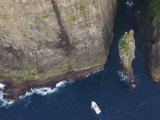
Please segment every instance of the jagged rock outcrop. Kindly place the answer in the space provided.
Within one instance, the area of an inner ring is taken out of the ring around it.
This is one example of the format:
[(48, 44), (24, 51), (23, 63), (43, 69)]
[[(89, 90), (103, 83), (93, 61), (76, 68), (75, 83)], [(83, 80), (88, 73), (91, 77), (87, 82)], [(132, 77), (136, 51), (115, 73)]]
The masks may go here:
[(147, 18), (151, 20), (146, 21), (144, 21), (148, 23), (147, 24), (143, 24), (143, 28), (144, 27), (142, 31), (142, 35), (145, 41), (144, 46), (145, 53), (147, 57), (148, 61), (149, 68), (152, 78), (157, 82), (159, 82), (160, 80), (160, 28), (157, 23), (155, 18), (153, 21), (149, 18), (147, 17)]
[[(113, 35), (112, 31), (114, 24), (114, 20), (116, 12), (117, 0), (12, 0), (8, 1), (2, 0), (0, 2), (0, 65), (1, 75), (11, 77), (17, 79), (21, 79), (32, 78), (37, 79), (39, 78), (44, 79), (71, 72), (72, 71), (77, 71), (90, 68), (97, 66), (103, 65), (106, 60)], [(46, 73), (37, 78), (37, 72)]]
[(130, 31), (125, 33), (120, 39), (118, 47), (119, 49), (119, 54), (121, 61), (122, 68), (124, 73), (130, 78), (133, 78), (133, 75), (132, 62), (135, 57), (135, 45), (134, 32), (135, 31), (131, 30)]
[(160, 1), (156, 0), (150, 0), (152, 1), (148, 1), (145, 5), (147, 7), (143, 7), (142, 12), (143, 14), (140, 16), (144, 16), (140, 18), (140, 21), (143, 21), (139, 24), (141, 24), (141, 31), (143, 38), (145, 42), (144, 43), (144, 50), (147, 57), (149, 69), (150, 73), (152, 77), (155, 82), (159, 82), (160, 80), (160, 6), (159, 8)]

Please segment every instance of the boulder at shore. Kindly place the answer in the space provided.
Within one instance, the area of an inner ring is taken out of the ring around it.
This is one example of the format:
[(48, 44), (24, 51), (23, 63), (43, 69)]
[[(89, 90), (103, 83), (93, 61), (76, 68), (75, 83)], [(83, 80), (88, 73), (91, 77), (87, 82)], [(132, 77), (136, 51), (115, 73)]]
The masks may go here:
[(120, 39), (118, 47), (119, 49), (119, 55), (121, 60), (123, 71), (129, 78), (132, 78), (133, 76), (132, 62), (135, 57), (135, 46), (134, 31), (132, 30), (128, 31), (130, 32), (125, 32), (125, 33)]

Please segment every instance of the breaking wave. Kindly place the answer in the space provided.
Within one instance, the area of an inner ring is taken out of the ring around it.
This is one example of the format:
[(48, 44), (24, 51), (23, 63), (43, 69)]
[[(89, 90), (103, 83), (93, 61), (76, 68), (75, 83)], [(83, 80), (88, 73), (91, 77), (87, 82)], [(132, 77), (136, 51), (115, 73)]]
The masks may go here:
[(22, 99), (26, 97), (30, 96), (34, 94), (42, 95), (43, 96), (51, 94), (58, 91), (59, 88), (65, 86), (65, 84), (68, 82), (66, 81), (60, 81), (59, 84), (58, 82), (54, 88), (47, 87), (37, 88), (33, 88), (28, 92), (26, 92), (26, 94), (22, 96), (20, 96), (20, 99)]
[[(54, 88), (48, 87), (35, 88), (31, 88), (30, 91), (26, 92), (25, 95), (20, 96), (19, 99), (21, 100), (27, 98), (25, 97), (29, 97), (35, 94), (43, 96), (52, 94), (53, 93), (58, 92), (59, 88), (60, 88), (66, 85), (66, 83), (71, 83), (74, 81), (69, 81), (69, 82), (64, 80), (62, 81), (59, 82), (59, 84), (58, 82)], [(4, 92), (5, 84), (0, 83), (0, 107), (8, 107), (15, 103), (15, 100), (10, 100), (6, 99), (5, 100), (3, 96), (7, 94), (5, 93)], [(92, 73), (86, 75), (85, 78), (89, 77), (90, 75), (95, 74), (103, 70), (105, 68), (100, 68), (102, 69), (99, 69), (95, 71)]]
[(127, 75), (122, 71), (117, 71), (118, 76), (119, 76), (121, 81), (128, 81), (129, 79)]
[(85, 78), (89, 78), (88, 77), (97, 73), (104, 70), (104, 67), (101, 68), (97, 70), (92, 73), (87, 74), (85, 77)]
[[(28, 97), (29, 97), (35, 94), (43, 96), (48, 95), (53, 93), (58, 92), (59, 88), (63, 87), (69, 82), (65, 81), (60, 81), (59, 84), (58, 82), (54, 88), (48, 87), (34, 88), (30, 88), (32, 89), (28, 92), (26, 92), (26, 94), (19, 97), (20, 99), (20, 100), (25, 98)], [(14, 103), (16, 102), (13, 100), (7, 100), (3, 98), (5, 97), (3, 97), (6, 93), (3, 92), (3, 91), (5, 87), (5, 85), (0, 83), (0, 107), (8, 107)]]
[(4, 88), (5, 88), (5, 84), (0, 83), (0, 102), (1, 102), (0, 106), (2, 107), (12, 105), (14, 102), (14, 100), (7, 100), (3, 98), (5, 97), (3, 97), (6, 93), (3, 92)]

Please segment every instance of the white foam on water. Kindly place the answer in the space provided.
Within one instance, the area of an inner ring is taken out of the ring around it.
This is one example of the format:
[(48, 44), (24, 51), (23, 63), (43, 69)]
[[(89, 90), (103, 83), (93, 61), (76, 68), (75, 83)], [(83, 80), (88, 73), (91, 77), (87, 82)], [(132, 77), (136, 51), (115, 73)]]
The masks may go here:
[(57, 90), (57, 88), (53, 88), (53, 89), (49, 87), (44, 87), (42, 88), (34, 88), (30, 90), (32, 91), (28, 92), (25, 92), (27, 93), (23, 96), (25, 97), (26, 96), (30, 96), (34, 94), (36, 94), (44, 96), (50, 94), (51, 94)]
[(60, 82), (56, 84), (56, 89), (57, 87), (61, 87), (66, 86), (64, 85), (68, 82), (64, 80), (62, 81), (60, 81)]
[(4, 84), (0, 83), (0, 89), (3, 90), (5, 86)]
[(134, 6), (134, 2), (132, 1), (126, 1), (126, 3), (124, 3), (128, 6), (126, 7), (133, 7)]
[(103, 68), (105, 67), (103, 67), (99, 69), (92, 73), (94, 74), (99, 72), (105, 69)]
[(121, 81), (125, 81), (128, 80), (128, 76), (122, 71), (117, 71), (118, 76), (119, 76)]
[(4, 89), (6, 85), (1, 83), (0, 84), (0, 103), (1, 101), (0, 107), (2, 107), (6, 106), (7, 107), (13, 104), (14, 102), (14, 100), (7, 100), (3, 98), (5, 97), (3, 97), (6, 93), (3, 92)]
[(92, 73), (87, 74), (85, 77), (85, 78), (89, 77), (89, 76), (97, 73), (105, 69), (104, 68), (103, 66), (102, 68), (101, 68), (97, 70)]
[[(55, 88), (46, 87), (38, 88), (30, 88), (32, 89), (28, 92), (26, 92), (26, 94), (19, 97), (20, 99), (20, 100), (25, 98), (28, 97), (32, 96), (33, 94), (37, 94), (43, 96), (44, 96), (57, 92), (59, 89), (60, 88), (65, 86), (67, 82), (68, 81), (60, 81), (60, 82), (56, 84)], [(1, 89), (0, 92), (0, 100), (2, 104), (1, 103), (0, 107), (7, 107), (11, 105), (16, 101), (12, 100), (7, 100), (2, 97), (7, 93), (2, 92), (4, 91), (3, 90), (5, 86), (5, 85), (2, 84), (1, 86), (2, 86), (0, 89)]]
[(0, 100), (2, 103), (0, 106), (1, 107), (6, 107), (6, 108), (10, 106), (16, 102), (14, 100), (10, 100), (2, 99)]
[(65, 83), (66, 85), (67, 81), (60, 81), (60, 82), (56, 84), (55, 88), (47, 87), (36, 88), (32, 88), (29, 92), (26, 92), (26, 94), (22, 96), (20, 96), (20, 99), (27, 98), (25, 97), (32, 96), (34, 94), (35, 94), (43, 96), (51, 94), (57, 92), (59, 88), (65, 86)]

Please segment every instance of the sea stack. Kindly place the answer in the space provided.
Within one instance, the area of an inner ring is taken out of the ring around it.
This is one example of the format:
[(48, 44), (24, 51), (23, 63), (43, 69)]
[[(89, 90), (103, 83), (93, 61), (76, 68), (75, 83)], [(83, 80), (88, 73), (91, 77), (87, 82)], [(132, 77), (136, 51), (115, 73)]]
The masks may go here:
[(134, 60), (135, 56), (135, 46), (134, 31), (132, 30), (128, 31), (130, 32), (125, 32), (125, 33), (120, 39), (118, 47), (119, 49), (119, 54), (121, 61), (121, 65), (123, 66), (121, 66), (123, 71), (128, 77), (129, 78), (133, 78), (133, 75), (132, 62)]

